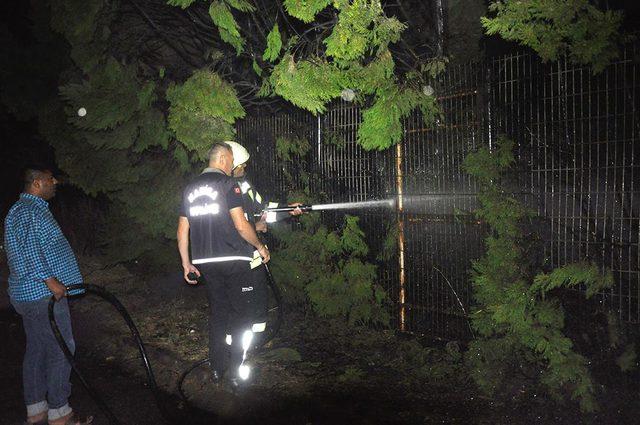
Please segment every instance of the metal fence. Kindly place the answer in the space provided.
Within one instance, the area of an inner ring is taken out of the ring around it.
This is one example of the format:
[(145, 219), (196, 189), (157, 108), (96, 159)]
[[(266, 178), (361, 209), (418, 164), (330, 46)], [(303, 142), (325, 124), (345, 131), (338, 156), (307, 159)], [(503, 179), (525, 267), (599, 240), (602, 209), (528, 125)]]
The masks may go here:
[[(286, 191), (301, 183), (285, 179), (285, 172), (312, 172), (311, 190), (328, 201), (356, 201), (402, 197), (404, 201), (399, 211), (374, 210), (358, 212), (373, 252), (378, 252), (391, 227), (399, 228), (400, 252), (396, 258), (380, 263), (380, 278), (393, 300), (393, 312), (398, 328), (445, 338), (467, 338), (470, 334), (464, 312), (472, 305), (469, 271), (472, 260), (482, 255), (483, 228), (467, 213), (477, 207), (476, 184), (461, 168), (465, 155), (481, 146), (492, 145), (501, 133), (517, 142), (518, 165), (512, 188), (539, 214), (534, 231), (541, 241), (537, 259), (545, 270), (579, 260), (590, 260), (614, 272), (616, 284), (599, 299), (627, 323), (640, 324), (640, 147), (640, 78), (635, 45), (626, 50), (620, 60), (595, 77), (588, 68), (573, 66), (565, 60), (544, 64), (530, 54), (515, 54), (478, 63), (450, 66), (438, 79), (434, 88), (444, 112), (444, 120), (426, 128), (417, 114), (404, 122), (404, 138), (400, 144), (383, 152), (366, 152), (356, 144), (356, 134), (361, 118), (359, 107), (340, 101), (333, 104), (325, 114), (315, 117), (302, 111), (266, 116), (253, 115), (237, 124), (238, 139), (254, 152), (253, 167), (258, 189), (282, 200)], [(313, 145), (309, 154), (297, 162), (297, 170), (290, 170), (276, 157), (275, 140), (279, 137), (303, 137)], [(327, 213), (323, 219), (336, 223), (338, 217)]]

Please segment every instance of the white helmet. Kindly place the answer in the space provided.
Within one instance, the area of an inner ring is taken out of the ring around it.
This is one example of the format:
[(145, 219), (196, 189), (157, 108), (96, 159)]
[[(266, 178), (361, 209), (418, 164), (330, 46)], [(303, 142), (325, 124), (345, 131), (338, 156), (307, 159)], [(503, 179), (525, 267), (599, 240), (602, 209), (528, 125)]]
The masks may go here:
[(249, 160), (250, 156), (247, 150), (243, 146), (236, 142), (232, 141), (225, 141), (225, 143), (231, 147), (233, 154), (234, 160), (233, 165), (233, 169), (245, 163)]

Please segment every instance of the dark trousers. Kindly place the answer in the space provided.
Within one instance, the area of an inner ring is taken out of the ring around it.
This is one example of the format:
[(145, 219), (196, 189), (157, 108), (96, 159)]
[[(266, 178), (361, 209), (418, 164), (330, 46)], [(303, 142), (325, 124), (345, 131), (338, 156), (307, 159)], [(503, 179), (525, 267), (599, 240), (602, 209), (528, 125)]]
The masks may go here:
[[(19, 302), (11, 301), (14, 307), (22, 318), (26, 339), (26, 349), (23, 364), (23, 374), (24, 396), (26, 405), (30, 405), (44, 401), (48, 401), (49, 409), (57, 409), (66, 405), (71, 392), (70, 376), (71, 367), (52, 332), (48, 316), (48, 310), (49, 298), (28, 302)], [(54, 316), (63, 338), (73, 354), (75, 350), (75, 344), (72, 333), (70, 315), (67, 298), (63, 298), (54, 305)]]
[[(200, 264), (199, 269), (205, 280), (206, 284), (209, 303), (209, 356), (212, 368), (222, 372), (228, 369), (235, 373), (242, 360), (243, 351), (242, 344), (242, 336), (246, 330), (250, 330), (253, 323), (266, 320), (266, 276), (264, 266), (251, 269), (247, 261), (230, 261), (225, 262)], [(231, 347), (226, 344), (226, 335), (231, 335), (232, 339)]]

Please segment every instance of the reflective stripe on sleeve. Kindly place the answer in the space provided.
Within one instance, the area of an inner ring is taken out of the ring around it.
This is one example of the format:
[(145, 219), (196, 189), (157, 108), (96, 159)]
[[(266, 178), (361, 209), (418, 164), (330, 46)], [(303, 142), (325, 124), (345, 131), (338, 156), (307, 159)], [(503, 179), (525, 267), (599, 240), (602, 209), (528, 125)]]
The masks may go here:
[(244, 181), (239, 185), (241, 190), (243, 194), (247, 193), (251, 187), (251, 185), (246, 181)]

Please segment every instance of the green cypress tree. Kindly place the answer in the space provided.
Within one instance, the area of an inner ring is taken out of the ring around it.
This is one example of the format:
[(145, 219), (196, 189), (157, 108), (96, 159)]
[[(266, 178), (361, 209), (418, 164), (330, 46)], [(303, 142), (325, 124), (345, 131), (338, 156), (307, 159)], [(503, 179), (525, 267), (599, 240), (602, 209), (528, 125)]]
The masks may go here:
[(549, 294), (555, 288), (585, 285), (587, 298), (614, 284), (612, 272), (602, 273), (595, 265), (584, 263), (570, 264), (546, 273), (530, 273), (531, 265), (527, 263), (521, 226), (530, 213), (520, 202), (503, 190), (502, 183), (506, 172), (514, 162), (513, 142), (501, 137), (494, 152), (484, 148), (467, 156), (464, 165), (467, 171), (479, 181), (481, 187), (479, 198), (482, 207), (475, 214), (489, 226), (490, 231), (485, 240), (486, 254), (473, 263), (472, 277), (473, 293), (476, 305), (471, 315), (472, 323), (480, 338), (471, 342), (467, 356), (467, 361), (474, 379), (481, 389), (489, 393), (501, 392), (513, 378), (510, 368), (533, 369), (551, 396), (559, 400), (563, 400), (563, 392), (569, 391), (572, 399), (579, 401), (582, 411), (592, 411), (597, 408), (594, 385), (589, 371), (587, 359), (573, 350), (573, 342), (563, 333), (565, 314), (558, 300)]

